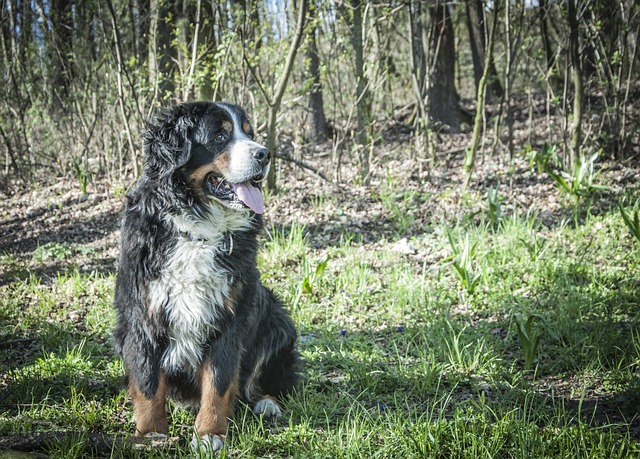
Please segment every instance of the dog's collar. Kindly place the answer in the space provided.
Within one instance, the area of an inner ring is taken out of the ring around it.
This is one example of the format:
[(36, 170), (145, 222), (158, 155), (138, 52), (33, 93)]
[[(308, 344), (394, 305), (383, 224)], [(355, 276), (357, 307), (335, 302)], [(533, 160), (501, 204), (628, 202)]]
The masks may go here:
[[(231, 255), (233, 251), (234, 247), (234, 243), (233, 239), (232, 232), (224, 232), (222, 236), (222, 243), (218, 243), (219, 251), (228, 254), (226, 255)], [(179, 234), (185, 239), (189, 241), (207, 243), (211, 240), (201, 237), (197, 237), (188, 232), (184, 231), (180, 231)]]

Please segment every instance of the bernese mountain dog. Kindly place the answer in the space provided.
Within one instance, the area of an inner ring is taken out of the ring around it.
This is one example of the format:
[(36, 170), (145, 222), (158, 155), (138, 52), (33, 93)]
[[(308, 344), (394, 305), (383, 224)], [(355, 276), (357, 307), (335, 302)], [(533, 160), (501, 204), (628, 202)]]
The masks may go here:
[(292, 321), (278, 298), (261, 283), (256, 261), (264, 204), (260, 186), (269, 169), (270, 152), (256, 141), (245, 112), (239, 106), (223, 103), (194, 102), (174, 106), (162, 112), (149, 124), (144, 137), (144, 167), (142, 176), (128, 195), (122, 223), (121, 252), (114, 299), (117, 318), (114, 334), (116, 348), (123, 360), (130, 397), (133, 405), (137, 436), (163, 437), (169, 433), (165, 401), (170, 397), (197, 410), (192, 444), (197, 447), (216, 450), (222, 448), (234, 402), (239, 397), (252, 405), (255, 413), (273, 418), (282, 415), (277, 400), (291, 392), (297, 381), (296, 331)]

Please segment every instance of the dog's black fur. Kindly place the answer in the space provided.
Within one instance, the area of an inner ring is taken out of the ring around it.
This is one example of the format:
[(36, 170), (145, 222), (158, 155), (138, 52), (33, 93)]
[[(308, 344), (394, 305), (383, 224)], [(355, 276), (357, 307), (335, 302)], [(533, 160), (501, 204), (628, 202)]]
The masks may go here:
[[(296, 332), (290, 318), (275, 295), (262, 285), (256, 265), (258, 246), (256, 237), (262, 226), (261, 208), (252, 200), (239, 198), (232, 183), (241, 182), (254, 191), (268, 170), (269, 153), (254, 141), (245, 113), (238, 107), (230, 104), (190, 103), (176, 106), (164, 111), (149, 125), (144, 138), (144, 173), (128, 197), (122, 225), (121, 252), (115, 295), (117, 322), (114, 335), (117, 349), (123, 359), (136, 418), (137, 435), (168, 432), (164, 406), (165, 397), (173, 397), (200, 409), (195, 428), (199, 436), (216, 435), (224, 438), (227, 418), (236, 395), (251, 402), (282, 396), (290, 392), (297, 382)], [(278, 407), (268, 404), (257, 409), (269, 415), (279, 415)]]

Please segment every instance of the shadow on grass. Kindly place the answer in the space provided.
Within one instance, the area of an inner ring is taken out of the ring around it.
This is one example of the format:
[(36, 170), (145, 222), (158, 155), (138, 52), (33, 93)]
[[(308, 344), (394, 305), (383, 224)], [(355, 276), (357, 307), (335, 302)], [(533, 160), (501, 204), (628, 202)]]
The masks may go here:
[[(580, 423), (592, 429), (611, 428), (621, 433), (628, 432), (631, 440), (640, 441), (640, 417), (637, 408), (640, 404), (639, 380), (633, 379), (604, 393), (586, 384), (580, 369), (533, 376), (518, 369), (522, 362), (512, 363), (490, 355), (505, 355), (507, 350), (519, 346), (513, 336), (505, 336), (502, 342), (485, 340), (487, 330), (509, 327), (509, 320), (488, 322), (483, 320), (470, 327), (454, 321), (454, 334), (460, 333), (461, 361), (449, 354), (451, 347), (442, 346), (442, 341), (447, 338), (432, 327), (407, 329), (400, 333), (391, 328), (374, 332), (349, 332), (344, 337), (334, 334), (329, 340), (322, 338), (308, 344), (323, 349), (320, 354), (307, 362), (309, 373), (304, 393), (298, 395), (302, 417), (314, 417), (320, 425), (327, 422), (338, 424), (345, 418), (353, 416), (354, 405), (374, 415), (396, 415), (410, 419), (434, 412), (433, 422), (450, 420), (465, 413), (486, 413), (488, 423), (514, 412), (520, 413), (524, 421), (546, 429), (556, 422), (555, 429)], [(305, 403), (321, 410), (306, 412)], [(394, 354), (394, 349), (403, 348), (401, 358)], [(473, 354), (479, 351), (487, 353), (476, 360)]]
[[(104, 274), (115, 273), (115, 255), (103, 252), (116, 244), (114, 234), (118, 229), (121, 212), (119, 203), (109, 201), (106, 196), (96, 195), (85, 199), (71, 198), (56, 206), (44, 205), (30, 210), (24, 214), (14, 215), (0, 222), (0, 253), (7, 261), (0, 271), (0, 286), (14, 280), (24, 280), (32, 276), (41, 277), (54, 277), (74, 269), (85, 272), (95, 271)], [(92, 248), (88, 245), (104, 240), (107, 247)], [(38, 262), (38, 257), (45, 259)]]
[(0, 347), (0, 368), (2, 376), (2, 390), (0, 390), (0, 408), (7, 414), (15, 415), (20, 412), (44, 405), (51, 407), (64, 404), (72, 393), (87, 399), (112, 397), (123, 388), (123, 378), (112, 371), (111, 366), (115, 359), (107, 338), (76, 330), (71, 327), (42, 320), (33, 327), (34, 332), (21, 335), (4, 335)]

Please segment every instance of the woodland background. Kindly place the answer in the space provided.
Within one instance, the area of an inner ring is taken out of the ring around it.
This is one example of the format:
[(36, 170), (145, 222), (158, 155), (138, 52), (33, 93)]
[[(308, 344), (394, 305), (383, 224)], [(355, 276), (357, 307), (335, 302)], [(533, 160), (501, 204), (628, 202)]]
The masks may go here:
[[(440, 134), (472, 130), (472, 140), (453, 151), (465, 151), (464, 170), (469, 184), (477, 155), (492, 154), (512, 159), (519, 151), (543, 151), (538, 163), (572, 174), (591, 158), (621, 160), (637, 157), (640, 129), (639, 39), (640, 6), (632, 0), (445, 1), (395, 0), (241, 0), (219, 1), (183, 0), (1, 0), (0, 165), (4, 182), (29, 182), (44, 177), (75, 176), (83, 187), (97, 177), (120, 181), (140, 175), (140, 130), (157, 109), (173, 103), (195, 99), (232, 101), (246, 107), (268, 146), (280, 156), (303, 165), (300, 152), (320, 143), (329, 157), (320, 173), (334, 181), (342, 180), (342, 164), (356, 165), (356, 179), (368, 184), (370, 167), (380, 145), (396, 132), (410, 133), (411, 145), (403, 152), (427, 169), (435, 153), (451, 150)], [(515, 121), (524, 122), (525, 134), (515, 138)], [(275, 188), (275, 175), (268, 184)]]

